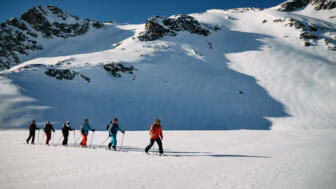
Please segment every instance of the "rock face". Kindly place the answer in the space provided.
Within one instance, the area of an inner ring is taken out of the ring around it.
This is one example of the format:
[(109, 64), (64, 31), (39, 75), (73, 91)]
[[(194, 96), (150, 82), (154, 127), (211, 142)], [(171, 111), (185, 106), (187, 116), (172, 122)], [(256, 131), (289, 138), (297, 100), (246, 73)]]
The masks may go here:
[(334, 0), (290, 0), (292, 1), (288, 1), (280, 5), (282, 7), (278, 10), (285, 11), (289, 11), (287, 12), (294, 11), (297, 9), (305, 7), (309, 5), (309, 4), (313, 6), (315, 10), (321, 10), (332, 9), (336, 8), (336, 1)]
[[(120, 78), (122, 76), (121, 73), (127, 73), (133, 75), (134, 73), (134, 71), (138, 70), (132, 66), (130, 66), (128, 67), (120, 63), (113, 62), (109, 64), (105, 64), (104, 67), (105, 71), (106, 71), (112, 74), (112, 76), (117, 77), (115, 78)], [(134, 77), (133, 80), (135, 79)]]
[(310, 3), (314, 6), (316, 10), (321, 10), (332, 9), (336, 8), (336, 1), (334, 0), (311, 0)]
[(187, 31), (193, 34), (196, 34), (206, 36), (210, 34), (210, 30), (215, 30), (221, 29), (217, 26), (213, 27), (203, 24), (199, 23), (195, 18), (187, 15), (179, 15), (174, 18), (169, 18), (161, 16), (155, 16), (148, 19), (147, 19), (145, 27), (145, 32), (140, 34), (138, 38), (139, 38), (140, 41), (151, 41), (159, 39), (165, 36), (176, 36), (178, 32), (183, 31)]
[(331, 28), (319, 26), (312, 23), (307, 22), (298, 20), (291, 18), (285, 18), (281, 19), (277, 19), (273, 20), (273, 23), (282, 24), (283, 22), (284, 26), (291, 27), (295, 28), (296, 30), (300, 31), (299, 39), (303, 41), (303, 45), (307, 47), (311, 46), (312, 45), (317, 46), (318, 44), (318, 40), (324, 41), (329, 50), (335, 51), (336, 47), (335, 39), (336, 39), (334, 35), (330, 30)]
[(38, 7), (34, 7), (22, 15), (21, 18), (14, 18), (0, 24), (0, 70), (8, 69), (20, 62), (19, 55), (27, 55), (34, 51), (38, 51), (44, 48), (39, 44), (37, 39), (40, 37), (48, 39), (55, 38), (53, 37), (68, 38), (85, 34), (91, 27), (98, 29), (103, 28), (105, 24), (86, 19), (81, 19), (78, 17), (70, 15), (55, 6), (50, 6), (44, 7), (40, 6)]

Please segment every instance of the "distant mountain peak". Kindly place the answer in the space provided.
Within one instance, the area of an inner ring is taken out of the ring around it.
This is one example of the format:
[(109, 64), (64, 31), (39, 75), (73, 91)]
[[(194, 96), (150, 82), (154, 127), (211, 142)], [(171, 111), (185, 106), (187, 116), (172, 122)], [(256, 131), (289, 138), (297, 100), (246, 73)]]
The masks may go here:
[(2, 48), (0, 48), (0, 69), (7, 69), (19, 63), (20, 62), (19, 55), (27, 55), (34, 51), (42, 50), (43, 47), (36, 38), (39, 36), (48, 39), (56, 37), (67, 38), (79, 36), (85, 34), (91, 27), (98, 29), (104, 27), (104, 24), (93, 20), (86, 19), (82, 19), (76, 16), (73, 16), (63, 11), (58, 7), (49, 5), (45, 7), (41, 6), (34, 7), (30, 9), (21, 16), (21, 18), (12, 18), (0, 24), (0, 43)]
[(306, 7), (309, 5), (313, 6), (315, 10), (323, 10), (332, 9), (336, 8), (336, 0), (288, 0), (280, 5), (280, 9), (279, 10), (288, 12), (297, 10), (297, 9)]

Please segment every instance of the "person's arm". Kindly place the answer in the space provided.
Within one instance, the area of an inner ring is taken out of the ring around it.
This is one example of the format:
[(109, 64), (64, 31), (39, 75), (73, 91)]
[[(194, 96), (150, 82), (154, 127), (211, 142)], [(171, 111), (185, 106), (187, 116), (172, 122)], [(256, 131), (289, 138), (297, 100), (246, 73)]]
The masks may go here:
[(153, 135), (154, 129), (154, 125), (151, 125), (150, 132), (149, 133), (151, 138)]
[(81, 126), (80, 124), (80, 129), (81, 133), (84, 133), (83, 129), (84, 127), (83, 123)]
[(161, 139), (162, 141), (163, 138), (162, 130), (161, 126), (159, 132)]
[(125, 133), (125, 130), (124, 130), (119, 127), (119, 124), (118, 126), (118, 130), (123, 133)]
[(94, 133), (95, 129), (92, 129), (88, 123), (88, 128), (92, 131), (93, 131)]
[(54, 133), (55, 131), (55, 130), (51, 124), (51, 128)]

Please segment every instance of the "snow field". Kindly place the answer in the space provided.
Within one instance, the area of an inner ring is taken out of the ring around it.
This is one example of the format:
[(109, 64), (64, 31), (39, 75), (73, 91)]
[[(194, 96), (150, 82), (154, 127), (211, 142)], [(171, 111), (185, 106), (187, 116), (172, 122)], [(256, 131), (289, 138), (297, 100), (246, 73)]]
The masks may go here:
[[(71, 147), (36, 145), (23, 144), (29, 132), (21, 130), (0, 131), (0, 149), (2, 153), (0, 157), (0, 188), (106, 188), (110, 187), (121, 188), (246, 188), (256, 189), (277, 188), (313, 189), (317, 188), (328, 189), (333, 189), (336, 185), (335, 179), (336, 171), (334, 164), (336, 151), (335, 144), (335, 130), (311, 130), (286, 132), (282, 131), (250, 131), (246, 130), (228, 131), (164, 131), (163, 147), (167, 156), (148, 156), (143, 154), (143, 150), (149, 141), (148, 131), (125, 132), (124, 145), (128, 152), (111, 152), (99, 147), (106, 137), (108, 132), (95, 132), (93, 143), (96, 149), (86, 149), (75, 147)], [(57, 129), (54, 141), (59, 138), (61, 132)], [(73, 134), (70, 132), (69, 144), (73, 144)], [(118, 133), (118, 144), (120, 145), (122, 134)], [(90, 143), (91, 133), (88, 138)]]

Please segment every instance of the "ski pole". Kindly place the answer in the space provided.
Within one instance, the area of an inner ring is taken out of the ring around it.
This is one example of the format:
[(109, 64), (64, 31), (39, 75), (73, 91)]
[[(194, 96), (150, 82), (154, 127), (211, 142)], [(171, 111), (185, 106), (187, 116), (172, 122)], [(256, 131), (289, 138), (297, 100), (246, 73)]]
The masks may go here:
[(42, 138), (42, 142), (43, 142), (45, 135), (45, 133)]
[(123, 134), (121, 144), (119, 151), (123, 150), (122, 149), (124, 137), (124, 132)]
[(75, 130), (73, 130), (74, 132), (73, 131), (74, 135), (74, 140), (76, 146), (76, 139), (75, 134)]
[(40, 129), (38, 132), (38, 144), (40, 144), (39, 137)]
[(79, 135), (79, 138), (78, 136), (77, 141), (79, 141), (81, 137), (81, 135)]
[(91, 138), (90, 147), (88, 148), (91, 148), (92, 144), (93, 137), (95, 132), (94, 131)]
[(100, 146), (103, 146), (110, 136), (108, 136)]
[(54, 145), (54, 138), (55, 132), (53, 132), (52, 137), (52, 145)]
[(60, 141), (62, 137), (61, 135), (57, 143), (58, 144), (60, 144)]

